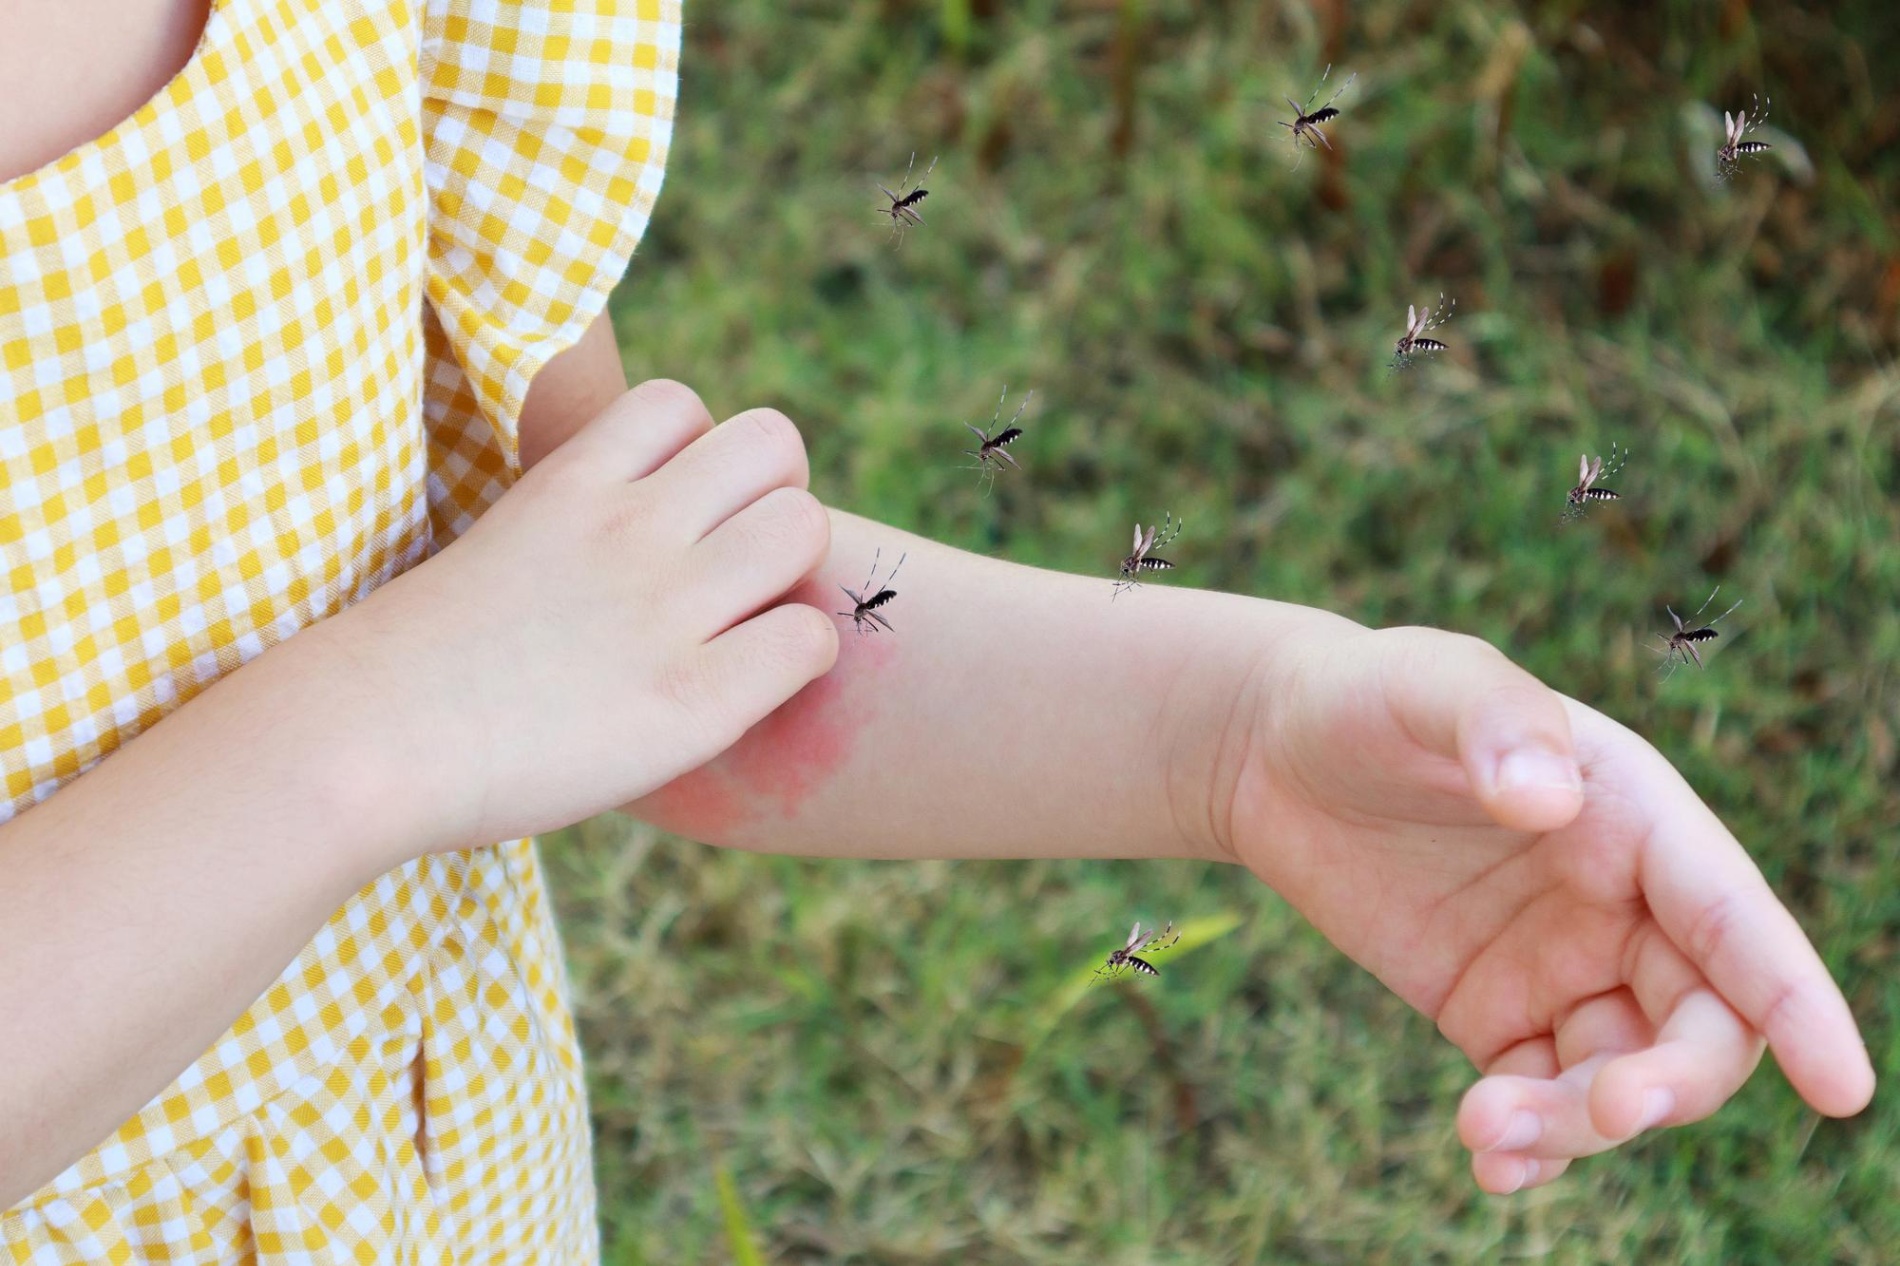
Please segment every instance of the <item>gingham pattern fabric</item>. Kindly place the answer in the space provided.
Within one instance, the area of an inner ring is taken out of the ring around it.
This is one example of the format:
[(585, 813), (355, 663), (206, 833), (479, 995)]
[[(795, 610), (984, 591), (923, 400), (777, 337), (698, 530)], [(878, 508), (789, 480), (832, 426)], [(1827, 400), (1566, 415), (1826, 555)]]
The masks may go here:
[[(0, 822), (30, 808), (215, 680), (303, 626), (337, 612), (454, 537), (502, 493), (517, 469), (515, 424), (530, 378), (597, 316), (642, 232), (660, 183), (676, 94), (679, 18), (677, 0), (217, 0), (195, 57), (160, 95), (112, 132), (0, 191)], [(354, 897), (221, 1042), (94, 1152), (0, 1219), (0, 1262), (587, 1262), (598, 1256), (582, 1081), (561, 959), (531, 841), (407, 864)]]

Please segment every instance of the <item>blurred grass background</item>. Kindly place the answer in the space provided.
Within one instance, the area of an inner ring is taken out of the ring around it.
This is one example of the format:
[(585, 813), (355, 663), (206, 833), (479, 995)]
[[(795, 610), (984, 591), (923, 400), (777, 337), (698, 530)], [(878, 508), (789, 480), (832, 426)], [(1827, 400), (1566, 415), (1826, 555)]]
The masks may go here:
[[(1460, 0), (1190, 3), (1186, 0), (734, 0), (688, 6), (682, 103), (665, 194), (614, 310), (631, 375), (683, 378), (720, 414), (772, 403), (802, 425), (825, 500), (982, 552), (1105, 575), (1135, 519), (1185, 518), (1172, 581), (1323, 605), (1369, 623), (1425, 622), (1484, 635), (1550, 682), (1636, 727), (1676, 761), (1749, 847), (1842, 980), (1889, 1085), (1857, 1120), (1818, 1121), (1769, 1066), (1718, 1117), (1579, 1164), (1554, 1187), (1499, 1200), (1476, 1192), (1451, 1125), (1469, 1071), (1457, 1053), (1245, 874), (1190, 864), (850, 864), (724, 854), (607, 818), (547, 840), (589, 1056), (609, 1263), (725, 1262), (734, 1212), (770, 1262), (1175, 1263), (1479, 1261), (1893, 1262), (1900, 1259), (1900, 816), (1895, 730), (1900, 729), (1900, 215), (1900, 5), (1677, 0), (1635, 6)], [(1093, 989), (1034, 1041), (1074, 973), (1110, 949), (1129, 922), (1229, 913), (1241, 922), (1144, 989)], [(1744, 599), (1707, 670), (1659, 681), (1645, 640), (1715, 586)], [(1037, 391), (1013, 471), (981, 497), (959, 451), (1004, 385)], [(1778, 147), (1721, 188), (1702, 179), (1721, 119), (1757, 91), (1772, 97)], [(1325, 150), (1298, 161), (1276, 121), (1328, 63), (1357, 76)], [(922, 229), (895, 248), (872, 207), (911, 153), (939, 156)], [(1578, 452), (1633, 449), (1617, 503), (1556, 529)], [(1384, 372), (1407, 302), (1458, 298), (1439, 359), (1400, 376)]]

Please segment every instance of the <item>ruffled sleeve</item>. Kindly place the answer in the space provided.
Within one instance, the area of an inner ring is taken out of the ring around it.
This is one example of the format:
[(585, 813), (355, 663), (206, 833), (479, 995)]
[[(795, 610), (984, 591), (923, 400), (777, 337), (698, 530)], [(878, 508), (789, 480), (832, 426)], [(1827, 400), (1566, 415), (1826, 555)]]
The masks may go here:
[(602, 310), (640, 238), (660, 189), (677, 95), (680, 24), (679, 0), (427, 0), (420, 64), (429, 218), (427, 293), (440, 337), (465, 378), (465, 390), (488, 423), (510, 474), (519, 471), (517, 421), (530, 380), (548, 359), (576, 342)]

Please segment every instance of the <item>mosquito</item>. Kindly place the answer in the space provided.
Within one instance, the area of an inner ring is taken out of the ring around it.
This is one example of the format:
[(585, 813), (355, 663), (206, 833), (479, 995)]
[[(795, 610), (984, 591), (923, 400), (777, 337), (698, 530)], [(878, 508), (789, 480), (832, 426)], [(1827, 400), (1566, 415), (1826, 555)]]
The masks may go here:
[(1448, 345), (1441, 341), (1424, 336), (1430, 331), (1442, 325), (1455, 308), (1455, 298), (1447, 302), (1441, 291), (1437, 310), (1429, 311), (1409, 305), (1405, 333), (1396, 343), (1394, 360), (1390, 367), (1393, 371), (1403, 369), (1410, 365), (1414, 356), (1419, 353), (1446, 350)]
[(907, 552), (880, 586), (874, 583), (882, 547), (874, 553), (873, 567), (861, 592), (839, 586), (855, 604), (853, 611), (835, 613), (840, 616), (847, 616), (853, 620), (856, 631), (861, 635), (866, 631), (875, 632), (878, 626), (894, 632), (892, 627), (876, 610), (897, 596), (895, 590), (889, 587), (907, 557)]
[(1567, 523), (1581, 516), (1592, 502), (1619, 499), (1620, 494), (1606, 487), (1597, 486), (1598, 480), (1615, 475), (1627, 461), (1628, 452), (1624, 451), (1619, 458), (1615, 441), (1606, 470), (1606, 458), (1599, 456), (1592, 458), (1587, 454), (1580, 455), (1579, 482), (1568, 492), (1566, 509), (1560, 520), (1560, 524)]
[(1166, 516), (1164, 525), (1159, 530), (1152, 524), (1144, 531), (1138, 522), (1134, 528), (1132, 552), (1121, 562), (1112, 597), (1118, 597), (1121, 591), (1137, 587), (1141, 572), (1172, 569), (1173, 565), (1171, 561), (1154, 556), (1151, 551), (1168, 546), (1180, 533), (1182, 525), (1173, 525), (1170, 511)]
[(877, 182), (873, 182), (889, 200), (889, 206), (875, 208), (880, 213), (888, 216), (892, 222), (892, 236), (899, 239), (904, 230), (912, 226), (922, 226), (926, 223), (917, 208), (930, 191), (922, 186), (922, 181), (928, 178), (937, 160), (934, 156), (923, 175), (917, 180), (916, 187), (910, 187), (915, 155), (913, 150), (904, 180), (896, 192)]
[(1154, 966), (1139, 955), (1169, 948), (1179, 941), (1180, 935), (1174, 932), (1171, 922), (1162, 930), (1143, 935), (1141, 924), (1137, 920), (1123, 946), (1109, 953), (1103, 966), (1097, 969), (1096, 977), (1112, 979), (1130, 970), (1156, 977), (1160, 974)]
[(1305, 107), (1290, 97), (1284, 98), (1297, 116), (1292, 122), (1279, 121), (1279, 125), (1289, 128), (1292, 141), (1296, 148), (1300, 148), (1302, 139), (1308, 147), (1316, 149), (1322, 144), (1331, 151), (1332, 146), (1319, 125), (1339, 116), (1341, 112), (1331, 104), (1356, 80), (1356, 72), (1341, 85), (1320, 109), (1313, 111), (1308, 108), (1317, 97), (1330, 73), (1330, 62), (1324, 71), (1320, 82)]
[[(1033, 397), (1033, 389), (1024, 398), (1009, 424), (992, 436), (973, 424), (963, 423), (978, 437), (979, 449), (963, 451), (977, 459), (977, 468), (986, 471), (992, 478), (1004, 463), (1020, 471), (1020, 466), (1006, 450), (1007, 446), (1022, 436), (1024, 431), (1017, 423)], [(991, 423), (993, 429), (1000, 419), (1000, 411), (1007, 396), (1006, 384)]]
[(1711, 619), (1705, 624), (1698, 624), (1698, 618), (1719, 592), (1719, 584), (1706, 601), (1686, 621), (1675, 613), (1672, 608), (1666, 607), (1676, 631), (1666, 638), (1664, 645), (1665, 664), (1663, 669), (1665, 677), (1669, 676), (1680, 663), (1694, 662), (1699, 669), (1704, 667), (1696, 644), (1717, 638), (1720, 634), (1713, 626), (1742, 604), (1740, 599), (1720, 615)]
[[(1749, 111), (1739, 111), (1732, 117), (1724, 111), (1725, 143), (1717, 150), (1718, 178), (1726, 181), (1738, 171), (1740, 157), (1763, 152), (1772, 148), (1770, 144), (1762, 141), (1747, 141), (1742, 138), (1762, 125), (1772, 104), (1770, 99), (1751, 120)], [(1757, 98), (1752, 98), (1750, 107)]]

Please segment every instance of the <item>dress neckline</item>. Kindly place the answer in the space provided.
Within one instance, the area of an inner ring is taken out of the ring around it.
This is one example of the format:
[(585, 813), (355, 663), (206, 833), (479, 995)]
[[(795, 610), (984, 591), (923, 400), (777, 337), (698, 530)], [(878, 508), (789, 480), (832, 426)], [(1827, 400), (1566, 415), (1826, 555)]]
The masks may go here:
[(191, 54), (183, 66), (138, 108), (102, 134), (80, 144), (51, 161), (11, 179), (0, 181), (0, 201), (31, 191), (36, 186), (80, 168), (98, 157), (124, 147), (130, 140), (153, 129), (204, 84), (207, 57), (223, 42), (226, 12), (231, 0), (211, 0), (206, 21)]

